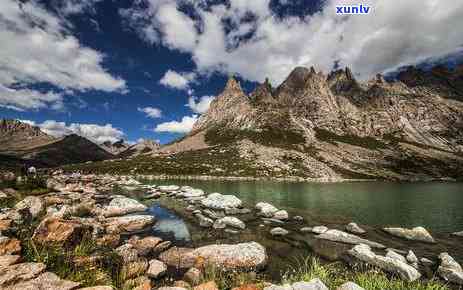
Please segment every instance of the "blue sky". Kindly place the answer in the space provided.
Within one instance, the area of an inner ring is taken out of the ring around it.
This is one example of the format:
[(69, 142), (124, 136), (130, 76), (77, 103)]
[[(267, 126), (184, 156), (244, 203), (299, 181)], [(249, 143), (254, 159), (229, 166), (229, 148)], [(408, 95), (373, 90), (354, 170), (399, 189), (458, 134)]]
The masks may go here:
[(439, 8), (430, 0), (388, 4), (383, 1), (364, 1), (373, 8), (370, 16), (339, 16), (335, 14), (335, 5), (356, 3), (351, 1), (257, 0), (196, 1), (188, 0), (142, 0), (130, 1), (96, 0), (43, 1), (35, 0), (22, 4), (14, 0), (3, 0), (0, 4), (0, 117), (26, 120), (41, 127), (44, 131), (54, 135), (77, 133), (97, 142), (122, 138), (133, 142), (141, 138), (155, 139), (165, 143), (187, 133), (195, 119), (206, 110), (211, 100), (220, 93), (229, 75), (237, 75), (247, 92), (268, 76), (276, 87), (296, 65), (311, 66), (328, 73), (335, 63), (351, 66), (360, 79), (367, 79), (379, 72), (387, 72), (402, 66), (461, 52), (463, 35), (463, 4), (458, 1)]

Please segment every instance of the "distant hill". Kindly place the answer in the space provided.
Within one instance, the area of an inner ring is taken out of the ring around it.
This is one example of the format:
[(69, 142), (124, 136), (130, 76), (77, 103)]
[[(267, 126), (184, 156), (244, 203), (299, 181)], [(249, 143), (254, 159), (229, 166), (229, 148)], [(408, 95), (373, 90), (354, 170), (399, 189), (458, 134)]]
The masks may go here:
[(126, 150), (131, 146), (123, 141), (125, 140), (120, 140), (118, 141), (113, 143), (109, 141), (107, 141), (101, 144), (100, 147), (102, 148), (106, 151), (114, 155), (117, 155)]
[(114, 155), (107, 152), (91, 141), (83, 137), (76, 135), (71, 135), (60, 138), (53, 137), (41, 131), (40, 128), (15, 120), (0, 120), (0, 167), (10, 167), (19, 166), (24, 163), (40, 167), (51, 167), (74, 163), (78, 163), (90, 161), (99, 161), (114, 158)]
[(151, 140), (143, 140), (131, 146), (124, 151), (120, 153), (119, 153), (118, 157), (122, 158), (126, 158), (135, 157), (141, 155), (155, 154), (156, 153), (160, 150), (160, 144), (155, 141)]

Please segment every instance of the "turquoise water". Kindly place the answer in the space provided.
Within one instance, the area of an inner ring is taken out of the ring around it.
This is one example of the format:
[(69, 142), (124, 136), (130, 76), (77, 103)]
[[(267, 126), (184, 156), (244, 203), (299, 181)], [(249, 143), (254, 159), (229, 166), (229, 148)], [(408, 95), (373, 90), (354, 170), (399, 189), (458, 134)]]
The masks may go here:
[(463, 183), (403, 183), (369, 182), (337, 183), (330, 184), (310, 183), (289, 183), (262, 181), (251, 182), (233, 181), (198, 181), (171, 180), (167, 181), (156, 181), (155, 184), (167, 184), (188, 185), (202, 189), (209, 193), (218, 192), (225, 194), (235, 194), (249, 205), (262, 201), (270, 202), (279, 208), (286, 209), (293, 215), (298, 214), (316, 223), (341, 223), (353, 221), (365, 225), (376, 226), (402, 226), (406, 227), (423, 226), (434, 232), (441, 233), (448, 233), (463, 230)]

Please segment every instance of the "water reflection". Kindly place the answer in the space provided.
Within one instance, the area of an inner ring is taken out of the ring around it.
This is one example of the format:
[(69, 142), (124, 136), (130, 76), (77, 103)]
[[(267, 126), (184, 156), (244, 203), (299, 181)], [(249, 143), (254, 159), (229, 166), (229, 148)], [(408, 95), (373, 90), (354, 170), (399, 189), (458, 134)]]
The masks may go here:
[(187, 226), (183, 220), (170, 210), (160, 207), (158, 204), (154, 204), (149, 208), (148, 212), (156, 217), (157, 222), (155, 224), (152, 228), (153, 235), (163, 238), (163, 239), (173, 241), (177, 245), (183, 245), (187, 244), (191, 242), (191, 236)]

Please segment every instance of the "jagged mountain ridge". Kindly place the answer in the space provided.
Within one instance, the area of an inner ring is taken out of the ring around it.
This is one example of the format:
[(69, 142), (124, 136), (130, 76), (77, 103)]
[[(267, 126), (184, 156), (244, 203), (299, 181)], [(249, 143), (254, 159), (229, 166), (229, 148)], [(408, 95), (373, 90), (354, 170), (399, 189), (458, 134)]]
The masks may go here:
[(130, 146), (125, 150), (119, 153), (117, 157), (123, 158), (127, 158), (134, 157), (145, 154), (154, 154), (159, 151), (161, 145), (157, 142), (153, 140), (146, 140), (144, 139), (139, 142), (135, 144)]
[(129, 148), (130, 146), (129, 144), (125, 143), (125, 141), (121, 139), (121, 140), (118, 141), (113, 143), (109, 141), (107, 141), (103, 142), (100, 146), (102, 148), (106, 151), (114, 155), (117, 155), (123, 152)]
[[(350, 69), (339, 70), (326, 75), (311, 68), (297, 67), (279, 87), (273, 89), (268, 82), (259, 86), (249, 96), (244, 93), (236, 79), (230, 78), (223, 92), (212, 102), (209, 110), (200, 117), (189, 135), (173, 147), (163, 149), (180, 148), (184, 150), (204, 150), (205, 146), (197, 140), (201, 135), (208, 149), (231, 148), (239, 152), (240, 159), (255, 157), (256, 167), (262, 166), (261, 175), (275, 174), (272, 167), (286, 175), (295, 174), (313, 178), (366, 177), (392, 179), (423, 179), (447, 177), (458, 178), (462, 174), (463, 130), (463, 94), (460, 89), (463, 84), (463, 69), (459, 67), (453, 71), (441, 68), (435, 68), (429, 72), (409, 68), (398, 76), (398, 81), (388, 82), (380, 75), (366, 82), (357, 81)], [(293, 162), (287, 162), (287, 158), (299, 160), (295, 170)], [(195, 144), (202, 145), (195, 149)]]

